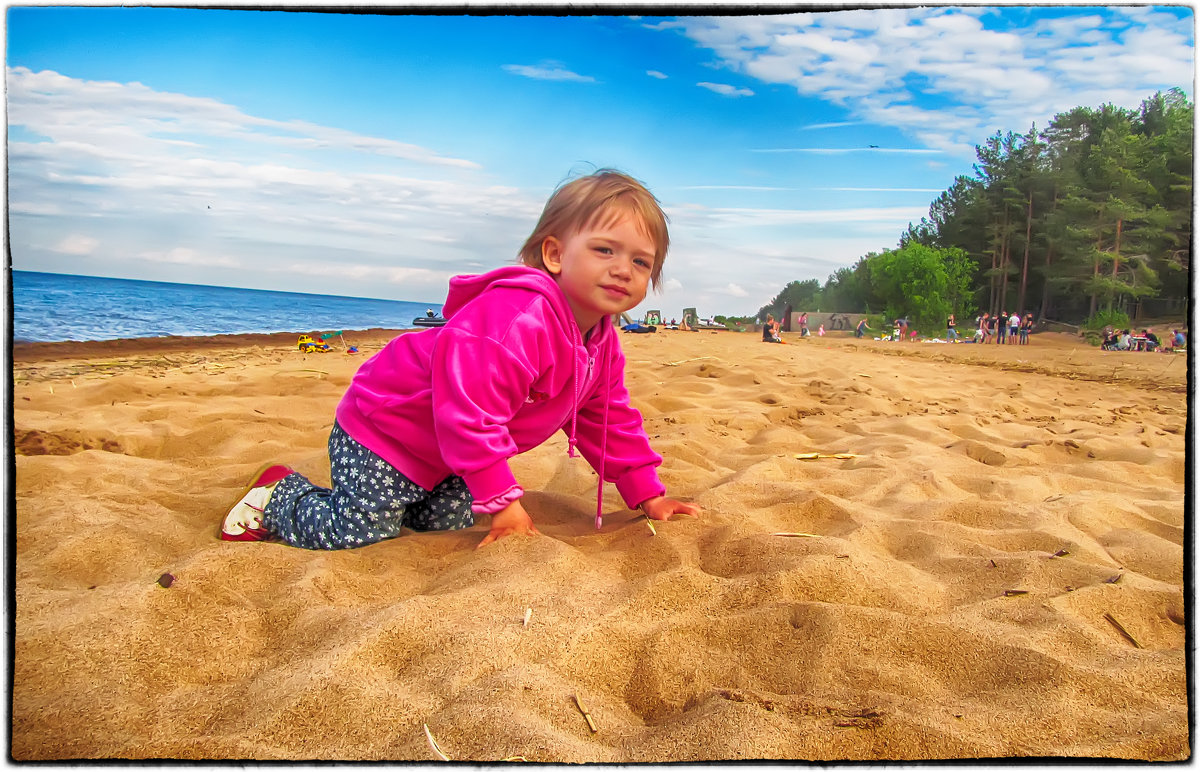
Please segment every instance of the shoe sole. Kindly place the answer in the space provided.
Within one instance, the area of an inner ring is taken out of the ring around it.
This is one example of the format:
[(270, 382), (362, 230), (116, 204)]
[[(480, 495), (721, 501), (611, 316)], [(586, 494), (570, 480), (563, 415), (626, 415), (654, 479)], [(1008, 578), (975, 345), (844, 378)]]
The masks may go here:
[[(260, 466), (251, 478), (251, 482), (246, 486), (235, 501), (234, 508), (255, 488), (269, 485), (280, 480), (294, 472), (290, 467), (272, 462), (269, 462)], [(247, 529), (236, 535), (227, 533), (224, 529), (224, 523), (229, 514), (232, 506), (218, 527), (220, 540), (231, 541), (263, 541), (268, 532), (263, 529)], [(271, 472), (275, 468), (279, 472)]]

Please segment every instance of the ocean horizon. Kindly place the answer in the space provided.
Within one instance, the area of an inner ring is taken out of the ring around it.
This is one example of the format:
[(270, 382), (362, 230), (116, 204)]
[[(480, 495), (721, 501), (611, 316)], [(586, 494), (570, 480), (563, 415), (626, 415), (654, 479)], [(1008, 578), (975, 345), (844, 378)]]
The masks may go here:
[(12, 336), (14, 342), (94, 341), (127, 338), (285, 332), (308, 333), (321, 331), (411, 328), (413, 319), (426, 314), (427, 309), (440, 314), (442, 303), (363, 298), (27, 271), (12, 269)]

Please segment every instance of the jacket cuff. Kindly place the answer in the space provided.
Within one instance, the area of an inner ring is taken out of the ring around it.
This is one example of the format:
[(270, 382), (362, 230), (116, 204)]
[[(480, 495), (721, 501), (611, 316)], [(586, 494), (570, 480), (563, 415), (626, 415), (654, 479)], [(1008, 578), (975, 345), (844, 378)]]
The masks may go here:
[(513, 475), (506, 459), (503, 458), (487, 467), (475, 471), (464, 473), (462, 477), (475, 502), (485, 506), (490, 502), (509, 493), (514, 488), (520, 488)]
[(634, 509), (649, 498), (665, 495), (666, 490), (659, 478), (656, 471), (655, 465), (647, 465), (633, 469), (623, 477), (616, 481), (618, 491), (629, 508)]
[(474, 501), (471, 507), (473, 514), (495, 514), (523, 496), (524, 490), (519, 485), (515, 485), (507, 491), (493, 498), (486, 501)]

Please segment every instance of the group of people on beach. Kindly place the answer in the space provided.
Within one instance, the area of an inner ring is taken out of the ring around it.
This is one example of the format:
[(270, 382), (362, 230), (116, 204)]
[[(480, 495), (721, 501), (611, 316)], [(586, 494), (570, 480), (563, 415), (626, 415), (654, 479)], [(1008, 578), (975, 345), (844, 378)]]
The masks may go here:
[(1135, 334), (1132, 329), (1118, 330), (1109, 325), (1103, 330), (1102, 350), (1135, 351), (1158, 351), (1169, 352), (1186, 348), (1186, 337), (1179, 329), (1172, 329), (1172, 333), (1165, 345), (1152, 328), (1144, 328), (1140, 336)]
[(997, 344), (1012, 344), (1023, 345), (1028, 344), (1028, 338), (1034, 326), (1033, 313), (1027, 313), (1022, 317), (1017, 311), (1013, 311), (1011, 315), (1003, 309), (999, 314), (993, 315), (987, 312), (982, 313), (976, 320), (976, 328), (974, 339), (975, 343), (989, 343), (994, 340)]

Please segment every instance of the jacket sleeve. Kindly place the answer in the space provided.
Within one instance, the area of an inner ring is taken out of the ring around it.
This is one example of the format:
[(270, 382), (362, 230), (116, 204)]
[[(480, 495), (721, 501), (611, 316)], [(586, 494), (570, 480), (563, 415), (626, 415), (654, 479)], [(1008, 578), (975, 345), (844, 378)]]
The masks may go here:
[(508, 429), (508, 423), (523, 404), (536, 377), (536, 369), (517, 352), (490, 336), (478, 334), (468, 325), (446, 325), (441, 331), (432, 354), (432, 387), (435, 433), (444, 461), (454, 473), (462, 477), (476, 502), (485, 503), (521, 491), (507, 461), (518, 452)]
[[(625, 358), (615, 338), (609, 344), (609, 353), (603, 357), (601, 376), (596, 387), (580, 409), (577, 428), (577, 447), (595, 470), (602, 471), (606, 482), (614, 482), (626, 505), (634, 509), (647, 499), (665, 494), (665, 488), (656, 472), (663, 458), (653, 451), (643, 425), (643, 419), (639, 411), (631, 405), (629, 395), (624, 383)], [(607, 440), (604, 432), (606, 402), (607, 406)]]

